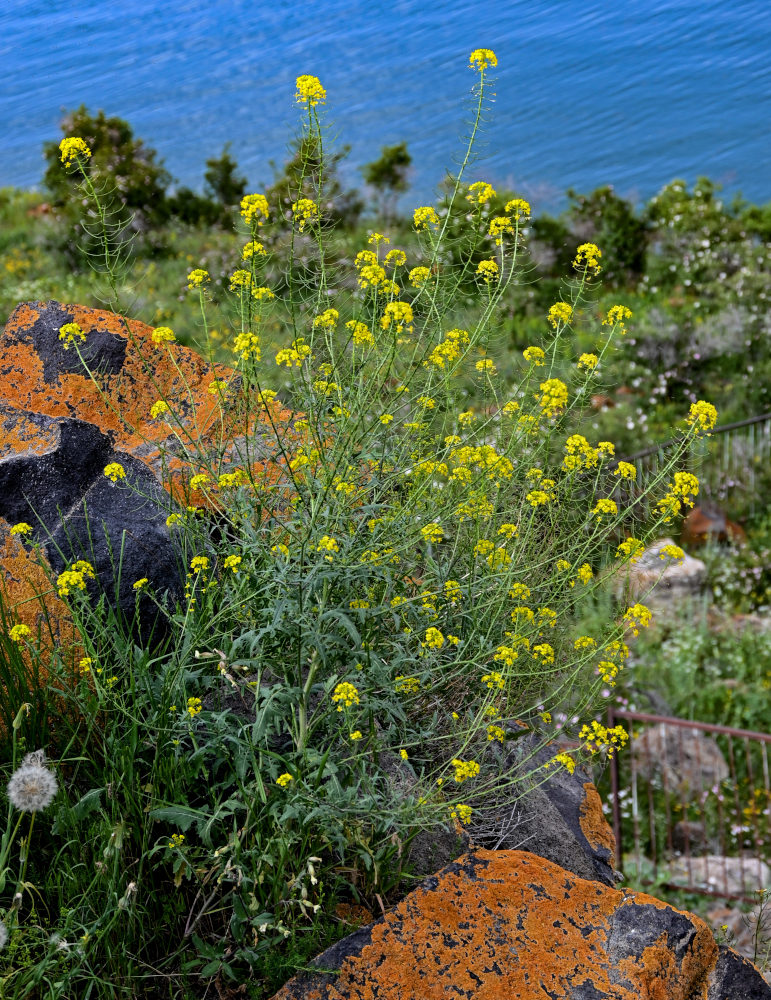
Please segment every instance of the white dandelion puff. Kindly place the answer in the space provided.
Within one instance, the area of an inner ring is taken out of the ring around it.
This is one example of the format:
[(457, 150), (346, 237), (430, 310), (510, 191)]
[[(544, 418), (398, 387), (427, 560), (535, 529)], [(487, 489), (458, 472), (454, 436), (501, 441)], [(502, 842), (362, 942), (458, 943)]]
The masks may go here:
[(7, 943), (9, 935), (6, 925), (0, 921), (0, 951), (2, 951)]
[(57, 782), (55, 774), (44, 766), (45, 758), (44, 751), (38, 750), (25, 756), (19, 768), (13, 773), (7, 787), (8, 798), (15, 808), (23, 812), (37, 812), (45, 809), (52, 803), (57, 791)]

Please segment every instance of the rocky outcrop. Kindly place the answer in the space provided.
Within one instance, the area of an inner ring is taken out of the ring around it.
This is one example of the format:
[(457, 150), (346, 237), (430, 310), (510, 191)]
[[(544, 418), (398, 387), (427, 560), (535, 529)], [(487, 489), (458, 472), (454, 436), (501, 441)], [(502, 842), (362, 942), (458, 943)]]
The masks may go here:
[(458, 859), (428, 879), (385, 916), (336, 943), (311, 963), (319, 971), (305, 972), (291, 980), (274, 996), (276, 1000), (444, 1000), (449, 996), (473, 1000), (502, 1000), (509, 997), (560, 1000), (638, 1000), (642, 997), (681, 1000), (706, 997), (710, 1000), (769, 1000), (771, 992), (754, 966), (727, 949), (718, 947), (708, 926), (695, 915), (679, 911), (644, 893), (629, 893), (576, 877), (551, 862), (524, 852), (477, 850)]
[(630, 600), (643, 600), (657, 612), (665, 612), (684, 599), (692, 598), (699, 594), (706, 580), (707, 572), (706, 565), (700, 560), (686, 554), (682, 560), (676, 561), (661, 551), (665, 546), (675, 544), (671, 538), (661, 538), (646, 548), (642, 556), (615, 575), (616, 590)]
[[(84, 559), (93, 564), (97, 577), (88, 587), (105, 594), (111, 604), (133, 620), (136, 596), (132, 584), (145, 577), (157, 593), (174, 599), (182, 593), (185, 570), (164, 519), (180, 504), (206, 507), (207, 494), (190, 488), (191, 460), (217, 454), (223, 468), (269, 466), (275, 453), (273, 425), (286, 429), (291, 415), (276, 402), (254, 407), (246, 418), (235, 404), (240, 383), (238, 374), (227, 366), (210, 364), (194, 352), (169, 340), (154, 341), (152, 327), (103, 311), (51, 302), (22, 304), (12, 313), (0, 341), (0, 587), (12, 620), (27, 625), (62, 646), (75, 639), (64, 605), (51, 587), (51, 578), (73, 560)], [(155, 624), (156, 606), (147, 598), (139, 598), (139, 629), (146, 638)], [(76, 322), (85, 336), (69, 346), (59, 338), (62, 325)], [(123, 467), (126, 477), (113, 484), (104, 476), (104, 467), (114, 461)], [(168, 401), (173, 417), (153, 418), (151, 409), (157, 400)], [(23, 520), (32, 527), (31, 535), (11, 537), (9, 527)], [(231, 387), (227, 394), (217, 388), (217, 383)]]
[(660, 723), (645, 728), (632, 739), (630, 747), (635, 769), (646, 778), (658, 776), (666, 789), (693, 798), (723, 781), (729, 777), (729, 767), (715, 739), (696, 729), (664, 723)]
[(741, 526), (729, 520), (723, 511), (716, 507), (702, 504), (694, 507), (683, 520), (681, 531), (681, 543), (688, 545), (701, 545), (709, 541), (739, 545), (746, 543), (746, 533)]

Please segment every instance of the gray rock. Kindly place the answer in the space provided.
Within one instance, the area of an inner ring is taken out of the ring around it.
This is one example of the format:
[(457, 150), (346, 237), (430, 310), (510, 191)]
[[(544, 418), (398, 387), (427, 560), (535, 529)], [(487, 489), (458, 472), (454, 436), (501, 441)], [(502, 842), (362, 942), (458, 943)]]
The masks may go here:
[[(92, 424), (79, 420), (47, 420), (45, 431), (56, 444), (44, 453), (15, 455), (0, 459), (0, 516), (11, 524), (26, 521), (34, 531), (22, 540), (26, 547), (37, 541), (42, 547), (54, 573), (58, 575), (75, 560), (87, 560), (94, 567), (96, 579), (88, 584), (88, 591), (93, 598), (103, 593), (112, 607), (124, 615), (129, 624), (136, 623), (140, 637), (146, 641), (162, 627), (163, 617), (149, 597), (135, 592), (132, 584), (145, 577), (160, 598), (170, 602), (183, 597), (185, 574), (181, 553), (164, 523), (171, 507), (170, 499), (146, 465), (131, 455), (114, 450), (109, 437)], [(114, 484), (103, 473), (105, 465), (118, 461), (125, 470), (126, 478)]]
[(664, 546), (675, 544), (671, 538), (661, 538), (648, 547), (640, 558), (615, 575), (616, 590), (619, 596), (623, 595), (631, 601), (642, 600), (656, 612), (666, 612), (682, 601), (697, 596), (701, 591), (706, 580), (707, 572), (706, 565), (700, 560), (686, 554), (681, 562), (676, 562), (666, 555), (662, 559), (661, 550)]
[(638, 736), (633, 737), (630, 743), (633, 765), (639, 774), (648, 779), (657, 777), (669, 791), (675, 791), (692, 798), (720, 783), (729, 777), (729, 767), (716, 741), (698, 730), (664, 723), (659, 723), (643, 729)]

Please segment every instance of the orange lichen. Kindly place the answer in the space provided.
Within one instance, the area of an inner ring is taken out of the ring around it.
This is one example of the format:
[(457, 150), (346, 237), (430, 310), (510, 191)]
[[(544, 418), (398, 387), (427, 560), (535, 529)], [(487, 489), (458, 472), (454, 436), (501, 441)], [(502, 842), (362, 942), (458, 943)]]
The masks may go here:
[[(9, 526), (0, 518), (0, 598), (9, 619), (9, 625), (26, 624), (31, 630), (31, 637), (37, 637), (39, 628), (42, 645), (55, 648), (69, 661), (83, 655), (82, 640), (70, 617), (67, 606), (52, 587), (50, 572), (46, 570), (45, 564), (28, 552), (17, 538), (10, 535)], [(39, 681), (48, 677), (45, 655), (38, 664)], [(25, 650), (23, 656), (31, 679), (34, 672), (29, 653)]]
[[(253, 409), (246, 417), (237, 392), (230, 401), (208, 391), (214, 379), (238, 387), (239, 376), (231, 367), (209, 364), (195, 352), (176, 343), (153, 343), (151, 326), (104, 311), (73, 305), (58, 308), (87, 333), (81, 352), (87, 361), (95, 335), (111, 363), (106, 364), (97, 352), (83, 372), (62, 369), (61, 363), (46, 379), (45, 365), (52, 362), (36, 352), (32, 328), (46, 313), (27, 304), (17, 307), (6, 325), (0, 345), (0, 378), (2, 382), (0, 418), (5, 420), (11, 432), (2, 453), (17, 454), (16, 448), (36, 452), (41, 448), (42, 431), (35, 435), (31, 414), (54, 418), (77, 418), (93, 424), (111, 436), (115, 449), (142, 459), (177, 497), (187, 463), (178, 457), (181, 447), (190, 456), (211, 456), (213, 450), (221, 447), (225, 460), (237, 447), (237, 438), (251, 438), (255, 479), (277, 481), (279, 474), (266, 468), (275, 451), (276, 432), (286, 433), (292, 413), (275, 400)], [(167, 401), (172, 412), (168, 421), (150, 417), (151, 408), (158, 399)], [(74, 369), (83, 365), (72, 347), (66, 358)], [(264, 437), (264, 447), (256, 447), (254, 441)]]
[(596, 788), (592, 782), (583, 783), (584, 797), (580, 810), (579, 822), (582, 832), (593, 850), (603, 847), (610, 851), (611, 859), (615, 858), (616, 846), (614, 835), (604, 816), (602, 809), (602, 802)]
[[(342, 960), (339, 976), (302, 975), (284, 985), (273, 1000), (408, 1000), (445, 1000), (449, 996), (479, 1000), (499, 1000), (503, 997), (569, 997), (579, 990), (612, 1000), (683, 1000), (687, 997), (706, 996), (707, 980), (717, 960), (717, 948), (706, 924), (692, 914), (677, 918), (683, 925), (677, 949), (667, 946), (667, 934), (647, 919), (645, 937), (635, 954), (637, 910), (649, 917), (648, 904), (664, 905), (645, 894), (627, 893), (575, 877), (557, 865), (526, 852), (481, 850), (461, 858), (417, 889), (369, 930), (369, 938)], [(614, 954), (619, 947), (633, 950), (632, 955)], [(623, 935), (625, 927), (635, 927), (635, 934)]]

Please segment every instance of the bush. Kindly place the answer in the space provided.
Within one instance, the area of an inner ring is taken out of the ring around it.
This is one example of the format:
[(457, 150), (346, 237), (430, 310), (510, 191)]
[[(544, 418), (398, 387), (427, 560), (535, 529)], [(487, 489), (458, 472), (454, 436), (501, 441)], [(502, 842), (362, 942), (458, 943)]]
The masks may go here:
[[(57, 708), (47, 753), (56, 762), (62, 790), (35, 828), (35, 850), (12, 877), (8, 851), (24, 821), (3, 845), (9, 892), (0, 896), (10, 941), (0, 960), (3, 996), (23, 997), (53, 979), (72, 995), (111, 996), (115, 985), (137, 995), (157, 996), (159, 975), (175, 983), (251, 979), (268, 995), (313, 953), (346, 930), (337, 917), (338, 903), (395, 903), (412, 885), (409, 846), (420, 831), (443, 828), (484, 830), (485, 812), (497, 792), (516, 798), (536, 775), (515, 769), (507, 749), (526, 730), (543, 746), (553, 740), (552, 712), (581, 718), (576, 747), (556, 752), (550, 766), (574, 769), (577, 760), (612, 753), (627, 737), (591, 721), (604, 685), (624, 666), (626, 632), (644, 629), (651, 615), (642, 604), (618, 609), (589, 636), (577, 632), (583, 605), (606, 573), (636, 557), (643, 543), (630, 499), (635, 469), (615, 460), (610, 442), (591, 444), (573, 430), (599, 364), (629, 315), (617, 304), (590, 333), (597, 353), (571, 354), (569, 334), (595, 286), (603, 255), (592, 243), (577, 248), (564, 300), (550, 306), (542, 345), (530, 344), (503, 379), (490, 352), (507, 299), (520, 277), (527, 207), (520, 199), (490, 218), (491, 186), (455, 178), (442, 219), (430, 205), (414, 210), (414, 258), (373, 232), (344, 276), (327, 257), (335, 158), (324, 150), (323, 87), (314, 77), (299, 77), (297, 96), (305, 115), (295, 166), (281, 182), (279, 203), (254, 193), (241, 199), (243, 249), (216, 325), (234, 328), (235, 372), (213, 384), (224, 444), (217, 453), (196, 451), (185, 429), (185, 401), (159, 398), (149, 417), (168, 422), (187, 470), (180, 505), (169, 499), (168, 528), (177, 534), (187, 576), (186, 599), (171, 608), (149, 580), (135, 581), (168, 621), (167, 639), (145, 648), (105, 601), (88, 596), (89, 562), (68, 567), (69, 604), (84, 647), (50, 652), (17, 626), (3, 636), (9, 670), (20, 670), (17, 647), (52, 678), (49, 704), (18, 711), (5, 762), (15, 769), (29, 731)], [(699, 484), (669, 465), (645, 489), (659, 497), (652, 532), (693, 502)], [(207, 332), (216, 317), (207, 269), (196, 268), (187, 276)], [(672, 462), (715, 420), (708, 405), (694, 406)], [(63, 154), (98, 204), (83, 146), (64, 140)], [(267, 284), (271, 247), (280, 241), (288, 253), (281, 294)], [(474, 135), (485, 107), (487, 50), (479, 50)], [(479, 291), (463, 325), (459, 326), (459, 290), (472, 283)], [(19, 911), (13, 887), (42, 905)], [(469, 218), (466, 232), (447, 233), (462, 209)], [(119, 466), (108, 467), (116, 489), (126, 489)], [(469, 407), (466, 385), (474, 385), (477, 402)], [(173, 351), (173, 332), (158, 336)]]

